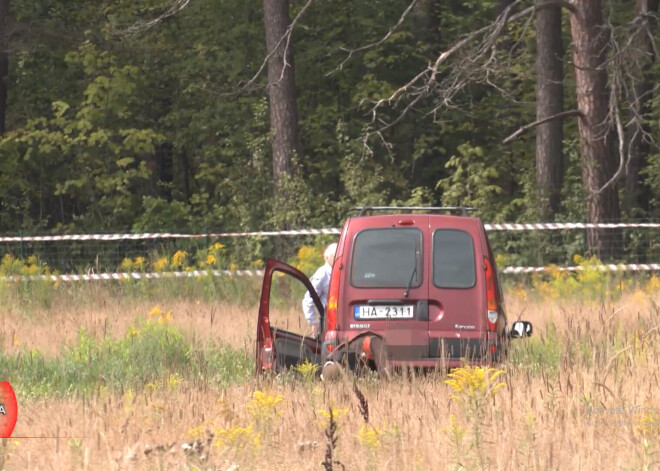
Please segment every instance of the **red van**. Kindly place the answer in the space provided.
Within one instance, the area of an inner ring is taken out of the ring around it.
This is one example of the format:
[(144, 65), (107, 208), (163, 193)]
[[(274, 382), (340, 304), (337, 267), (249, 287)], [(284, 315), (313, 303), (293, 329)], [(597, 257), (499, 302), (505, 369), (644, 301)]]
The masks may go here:
[[(510, 339), (531, 335), (533, 326), (527, 321), (516, 321), (509, 330), (494, 257), (482, 221), (467, 214), (471, 208), (443, 207), (365, 207), (346, 221), (340, 235), (331, 277), (326, 313), (305, 275), (289, 265), (271, 259), (267, 261), (262, 290), (257, 332), (257, 370), (280, 370), (308, 360), (326, 366), (342, 365), (351, 370), (366, 367), (386, 374), (395, 367), (448, 368), (470, 364), (494, 363), (506, 357)], [(313, 338), (271, 328), (269, 321), (269, 298), (271, 279), (276, 270), (298, 278), (310, 292), (322, 317), (320, 338)]]

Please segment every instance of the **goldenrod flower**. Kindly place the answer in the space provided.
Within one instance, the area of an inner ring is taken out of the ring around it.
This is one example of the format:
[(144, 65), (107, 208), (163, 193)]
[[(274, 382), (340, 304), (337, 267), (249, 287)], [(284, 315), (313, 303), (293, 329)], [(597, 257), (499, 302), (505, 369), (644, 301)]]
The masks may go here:
[(160, 316), (165, 313), (164, 312), (159, 306), (154, 306), (150, 312), (149, 311), (149, 316), (153, 316), (152, 317), (156, 316)]
[(133, 263), (133, 265), (135, 268), (142, 269), (144, 266), (146, 262), (146, 259), (143, 257), (140, 256), (136, 257)]
[(253, 430), (253, 424), (251, 424), (247, 427), (233, 427), (229, 429), (223, 429), (218, 431), (218, 436), (216, 446), (221, 447), (234, 447), (239, 449), (246, 448), (255, 448), (259, 446), (261, 440), (259, 434)]
[(161, 314), (158, 320), (158, 323), (161, 324), (168, 324), (171, 322), (172, 318), (172, 311), (170, 310), (166, 313), (168, 314)]
[(160, 272), (164, 270), (169, 264), (168, 258), (167, 257), (163, 257), (154, 262), (154, 268), (156, 272)]
[(249, 413), (256, 419), (257, 419), (269, 416), (281, 416), (282, 412), (277, 410), (277, 406), (284, 400), (283, 396), (260, 391), (255, 391), (252, 396), (253, 398), (247, 406)]
[(362, 424), (357, 436), (360, 443), (363, 447), (373, 450), (381, 446), (381, 437), (383, 433), (382, 430), (377, 427), (366, 424)]
[(120, 265), (120, 269), (127, 271), (131, 271), (133, 267), (133, 263), (131, 259), (129, 258), (124, 258), (121, 263)]
[[(324, 428), (326, 428), (329, 422), (331, 417), (329, 412), (323, 409), (316, 410), (321, 415), (322, 419), (318, 423)], [(332, 417), (334, 422), (338, 422), (338, 419), (342, 416), (348, 413), (348, 408), (342, 409), (332, 408)]]
[(478, 367), (467, 367), (458, 368), (448, 375), (451, 379), (444, 382), (454, 390), (456, 395), (451, 396), (452, 399), (461, 402), (466, 398), (472, 399), (476, 397), (495, 396), (496, 392), (507, 384), (503, 382), (496, 383), (496, 379), (505, 372), (496, 368)]
[(138, 335), (140, 331), (133, 326), (131, 325), (129, 328), (127, 335), (127, 337), (131, 338), (130, 337)]
[(180, 267), (184, 264), (186, 256), (188, 255), (186, 251), (178, 250), (180, 251), (175, 252), (172, 258), (171, 266), (174, 267)]

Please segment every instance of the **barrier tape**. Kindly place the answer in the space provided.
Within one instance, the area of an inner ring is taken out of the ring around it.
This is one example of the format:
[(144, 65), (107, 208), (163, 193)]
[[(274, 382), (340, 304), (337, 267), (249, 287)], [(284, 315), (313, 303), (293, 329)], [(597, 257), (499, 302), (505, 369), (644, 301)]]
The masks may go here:
[(520, 223), (503, 223), (501, 224), (485, 224), (484, 226), (487, 231), (509, 231), (532, 230), (550, 230), (573, 229), (580, 229), (597, 228), (604, 229), (627, 228), (660, 228), (660, 223)]
[(40, 275), (31, 275), (9, 276), (0, 277), (1, 281), (63, 281), (67, 282), (82, 281), (98, 281), (155, 279), (178, 278), (188, 278), (210, 276), (263, 276), (264, 270), (210, 270), (206, 271), (200, 270), (193, 271), (179, 272), (145, 273), (137, 272), (124, 273), (78, 274)]
[[(201, 238), (280, 236), (318, 235), (339, 235), (341, 231), (337, 228), (325, 228), (321, 229), (311, 229), (268, 231), (211, 233), (201, 234), (164, 233), (152, 233), (130, 234), (125, 233), (111, 234), (81, 234), (34, 236), (8, 236), (0, 237), (0, 242), (40, 242), (63, 241), (109, 241), (155, 239), (167, 239), (186, 238), (190, 239)], [(660, 228), (660, 223), (526, 223), (522, 224), (514, 223), (503, 223), (501, 224), (484, 224), (484, 228), (488, 231), (554, 230), (599, 228), (604, 229), (627, 228)]]
[(138, 240), (149, 239), (167, 239), (186, 238), (190, 239), (203, 238), (238, 237), (277, 236), (283, 235), (286, 236), (332, 234), (337, 235), (341, 233), (339, 229), (329, 228), (331, 229), (314, 229), (292, 230), (224, 233), (189, 234), (175, 233), (110, 234), (91, 234), (39, 236), (12, 236), (0, 237), (0, 242), (40, 242), (63, 241), (89, 241), (91, 240), (100, 241)]
[(651, 271), (660, 270), (660, 264), (623, 264), (619, 265), (611, 264), (605, 264), (601, 265), (596, 265), (588, 267), (581, 266), (561, 267), (506, 267), (500, 271), (505, 274), (532, 273), (556, 270), (564, 272), (565, 271), (573, 272), (578, 271), (583, 271), (586, 269), (595, 269), (601, 271)]
[[(77, 274), (43, 275), (8, 276), (0, 277), (1, 281), (63, 281), (67, 282), (84, 281), (111, 281), (151, 279), (184, 278), (211, 276), (231, 276), (248, 277), (265, 275), (263, 270), (212, 270), (207, 271), (195, 270), (196, 271), (176, 272), (146, 273), (137, 272), (125, 273)], [(563, 267), (506, 267), (499, 271), (504, 274), (514, 274), (535, 273), (554, 270), (575, 272), (591, 268), (601, 271), (651, 271), (660, 270), (660, 264), (627, 264), (623, 265), (605, 264), (588, 267), (579, 266)]]

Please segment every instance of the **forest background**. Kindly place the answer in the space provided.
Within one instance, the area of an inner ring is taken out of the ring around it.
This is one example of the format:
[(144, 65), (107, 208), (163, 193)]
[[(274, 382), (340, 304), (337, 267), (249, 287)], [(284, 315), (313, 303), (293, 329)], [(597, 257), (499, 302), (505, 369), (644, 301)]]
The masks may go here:
[[(103, 232), (192, 232), (245, 231), (340, 226), (352, 206), (397, 204), (474, 206), (484, 222), (597, 222), (657, 220), (660, 215), (660, 154), (657, 139), (660, 124), (658, 0), (574, 0), (566, 3), (549, 0), (387, 0), (375, 1), (315, 0), (184, 0), (106, 1), (0, 0), (0, 232), (7, 234), (49, 234)], [(553, 234), (495, 240), (499, 253), (510, 251), (529, 264), (540, 252), (555, 252), (555, 259), (570, 260), (574, 253), (622, 259), (622, 248), (635, 244), (634, 236), (590, 229), (581, 240), (553, 239)], [(291, 255), (297, 246), (287, 240), (246, 239), (234, 242), (232, 261), (246, 263), (270, 254)], [(648, 261), (657, 250), (645, 239), (637, 261)]]

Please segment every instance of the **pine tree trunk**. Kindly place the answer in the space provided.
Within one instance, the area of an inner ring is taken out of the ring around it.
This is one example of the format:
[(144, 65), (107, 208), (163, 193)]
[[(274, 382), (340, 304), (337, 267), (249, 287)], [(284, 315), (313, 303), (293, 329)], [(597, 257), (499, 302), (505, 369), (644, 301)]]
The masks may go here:
[(9, 6), (10, 0), (0, 0), (0, 136), (5, 134), (6, 128), (6, 114), (7, 108), (8, 86), (9, 56), (9, 33), (7, 29), (8, 23)]
[(292, 49), (292, 41), (282, 40), (291, 22), (289, 15), (289, 0), (264, 0), (264, 13), (267, 47), (267, 52), (271, 55), (268, 60), (268, 88), (270, 119), (272, 142), (273, 182), (278, 186), (282, 175), (292, 175), (292, 155), (299, 150), (298, 135), (297, 108), (295, 90), (295, 79)]
[[(537, 48), (536, 71), (536, 119), (540, 120), (563, 112), (563, 55), (561, 6), (553, 5), (537, 9), (536, 17), (536, 38)], [(555, 119), (539, 125), (536, 129), (536, 178), (538, 189), (538, 195), (542, 205), (541, 212), (544, 219), (550, 220), (559, 208), (564, 169), (563, 154), (563, 119)], [(544, 0), (537, 0), (538, 5)]]
[[(594, 223), (615, 221), (620, 217), (619, 201), (616, 186), (612, 184), (600, 191), (616, 170), (613, 155), (614, 136), (609, 118), (609, 95), (605, 65), (608, 39), (603, 29), (602, 11), (599, 0), (574, 0), (575, 11), (570, 15), (571, 34), (573, 43), (573, 59), (575, 70), (577, 105), (582, 114), (578, 121), (582, 167), (582, 178), (588, 195), (587, 204), (587, 213), (588, 221)], [(590, 253), (604, 259), (611, 258), (617, 245), (614, 237), (605, 230), (589, 229), (587, 233), (587, 242)]]
[(629, 89), (628, 103), (630, 103), (629, 124), (626, 129), (626, 141), (629, 152), (629, 159), (626, 167), (625, 188), (625, 193), (623, 205), (625, 213), (630, 217), (635, 216), (634, 210), (638, 208), (648, 210), (649, 195), (644, 196), (645, 188), (641, 185), (640, 170), (645, 167), (650, 148), (649, 143), (643, 138), (642, 131), (648, 132), (648, 127), (644, 122), (644, 115), (648, 113), (651, 100), (653, 87), (648, 78), (649, 70), (653, 63), (654, 57), (653, 45), (649, 37), (655, 28), (655, 21), (650, 17), (649, 13), (657, 14), (659, 0), (636, 0), (636, 12), (641, 23), (636, 35), (632, 39), (630, 54), (633, 60), (627, 74), (633, 81)]

